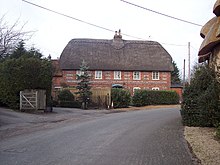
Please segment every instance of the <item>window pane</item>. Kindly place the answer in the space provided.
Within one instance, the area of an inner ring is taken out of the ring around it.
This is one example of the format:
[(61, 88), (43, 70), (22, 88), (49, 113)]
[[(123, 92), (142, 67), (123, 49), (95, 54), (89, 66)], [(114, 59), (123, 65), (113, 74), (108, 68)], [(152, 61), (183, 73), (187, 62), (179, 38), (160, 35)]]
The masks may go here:
[(95, 71), (95, 79), (102, 79), (102, 71)]
[(121, 71), (114, 71), (114, 79), (121, 79)]
[(140, 72), (133, 72), (133, 79), (136, 80), (140, 80)]
[(155, 80), (159, 80), (159, 72), (152, 72), (152, 79)]

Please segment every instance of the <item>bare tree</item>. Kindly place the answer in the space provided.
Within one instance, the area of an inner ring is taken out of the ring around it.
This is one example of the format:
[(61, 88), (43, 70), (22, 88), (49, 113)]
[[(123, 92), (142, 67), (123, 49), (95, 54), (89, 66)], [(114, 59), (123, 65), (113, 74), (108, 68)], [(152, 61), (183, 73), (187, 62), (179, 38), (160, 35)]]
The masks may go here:
[(33, 34), (33, 31), (23, 31), (25, 24), (23, 24), (20, 28), (19, 25), (19, 19), (12, 25), (11, 26), (5, 21), (4, 20), (5, 17), (3, 15), (0, 19), (0, 59), (3, 59), (8, 56), (8, 54), (12, 52), (15, 47), (19, 42), (23, 40), (24, 41), (30, 39)]

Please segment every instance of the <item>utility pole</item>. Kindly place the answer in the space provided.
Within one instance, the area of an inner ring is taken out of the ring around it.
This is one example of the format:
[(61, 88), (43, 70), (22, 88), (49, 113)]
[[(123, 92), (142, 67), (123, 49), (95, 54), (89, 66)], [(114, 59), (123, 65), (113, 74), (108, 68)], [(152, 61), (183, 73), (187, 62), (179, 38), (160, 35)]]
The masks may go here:
[(184, 58), (183, 71), (183, 90), (185, 87), (185, 60)]
[(190, 64), (190, 42), (188, 42), (188, 83), (190, 84), (191, 73)]

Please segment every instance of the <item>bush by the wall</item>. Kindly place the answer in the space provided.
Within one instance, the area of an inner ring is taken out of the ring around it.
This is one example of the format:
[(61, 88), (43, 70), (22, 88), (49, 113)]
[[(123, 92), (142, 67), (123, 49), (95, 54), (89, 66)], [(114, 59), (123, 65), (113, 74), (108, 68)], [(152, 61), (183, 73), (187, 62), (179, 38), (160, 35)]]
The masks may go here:
[(219, 84), (215, 76), (215, 72), (212, 69), (205, 65), (200, 66), (196, 67), (194, 73), (192, 77), (191, 84), (186, 86), (186, 87), (183, 94), (183, 100), (181, 112), (182, 117), (183, 121), (183, 124), (189, 126), (212, 126), (216, 125), (216, 123), (220, 122), (220, 108), (219, 97), (220, 89)]
[(133, 103), (134, 106), (138, 106), (155, 105), (172, 104), (178, 104), (179, 100), (179, 96), (178, 95), (175, 91), (159, 91), (141, 90), (137, 90), (134, 95), (132, 99)]
[(81, 107), (81, 103), (79, 101), (75, 101), (75, 97), (74, 96), (69, 90), (66, 89), (61, 91), (60, 92), (58, 95), (58, 106), (62, 107), (75, 108), (79, 108)]
[(65, 89), (65, 90), (60, 91), (58, 95), (58, 100), (61, 101), (74, 101), (74, 96), (69, 90)]
[(112, 99), (114, 108), (124, 108), (129, 106), (130, 105), (131, 97), (130, 92), (127, 90), (119, 88), (113, 88), (111, 92)]

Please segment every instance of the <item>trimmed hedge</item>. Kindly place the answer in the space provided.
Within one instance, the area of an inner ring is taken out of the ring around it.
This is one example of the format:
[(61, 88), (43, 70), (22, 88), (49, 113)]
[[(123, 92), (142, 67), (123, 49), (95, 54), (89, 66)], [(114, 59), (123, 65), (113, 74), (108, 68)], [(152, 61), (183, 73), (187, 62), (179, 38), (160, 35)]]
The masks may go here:
[(138, 106), (155, 105), (172, 104), (178, 104), (179, 102), (179, 95), (174, 91), (159, 91), (141, 90), (137, 90), (134, 95), (132, 99), (133, 103), (134, 106)]
[(114, 109), (115, 108), (125, 108), (129, 106), (130, 105), (131, 97), (130, 92), (127, 90), (119, 88), (113, 88), (111, 92), (113, 104)]

